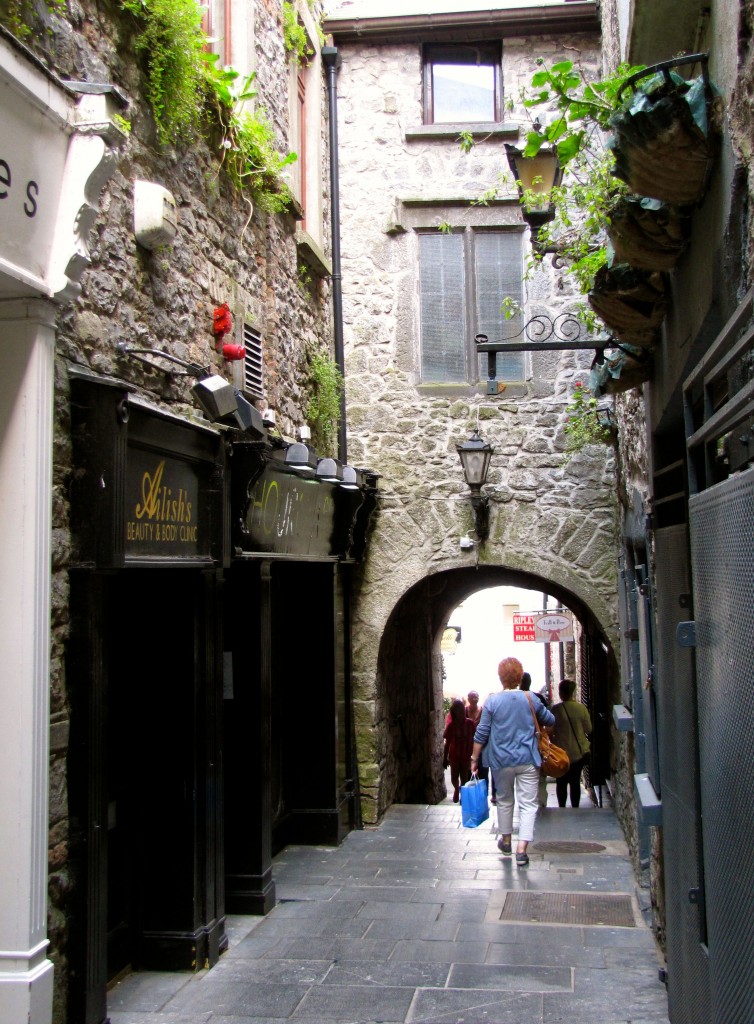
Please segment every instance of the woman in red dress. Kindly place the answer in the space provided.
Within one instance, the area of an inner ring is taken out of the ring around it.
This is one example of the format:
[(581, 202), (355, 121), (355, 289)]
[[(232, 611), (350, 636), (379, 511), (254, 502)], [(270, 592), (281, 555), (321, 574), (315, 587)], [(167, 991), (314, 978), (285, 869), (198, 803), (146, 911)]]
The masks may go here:
[(448, 720), (444, 733), (443, 760), (444, 769), (450, 766), (451, 780), (454, 787), (453, 802), (459, 802), (460, 787), (470, 779), (470, 760), (475, 729), (474, 722), (466, 716), (464, 701), (456, 697), (451, 704)]

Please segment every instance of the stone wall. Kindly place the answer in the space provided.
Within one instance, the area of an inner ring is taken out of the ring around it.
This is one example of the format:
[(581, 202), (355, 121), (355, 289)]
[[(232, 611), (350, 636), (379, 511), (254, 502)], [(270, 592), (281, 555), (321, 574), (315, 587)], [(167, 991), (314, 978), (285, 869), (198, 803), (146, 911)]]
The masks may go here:
[[(290, 437), (305, 420), (308, 401), (308, 352), (330, 350), (331, 320), (329, 282), (300, 274), (293, 215), (270, 215), (249, 209), (220, 168), (217, 151), (199, 139), (184, 148), (159, 147), (140, 63), (133, 53), (133, 22), (117, 6), (71, 0), (66, 17), (49, 16), (45, 29), (34, 34), (34, 48), (63, 79), (114, 83), (131, 101), (125, 116), (132, 126), (114, 173), (101, 198), (100, 213), (90, 237), (92, 264), (83, 274), (81, 298), (62, 309), (58, 327), (53, 482), (50, 821), (49, 883), (51, 956), (55, 963), (55, 1020), (66, 1020), (68, 906), (75, 881), (69, 847), (71, 841), (66, 764), (70, 714), (65, 667), (69, 625), (69, 572), (71, 544), (68, 492), (72, 474), (68, 366), (75, 365), (130, 382), (153, 403), (207, 425), (189, 393), (191, 378), (148, 368), (119, 354), (117, 343), (160, 349), (178, 358), (206, 366), (240, 385), (240, 364), (226, 364), (214, 350), (212, 307), (228, 301), (234, 317), (234, 335), (224, 340), (242, 343), (244, 320), (263, 335), (265, 403), (276, 411), (279, 430)], [(283, 44), (281, 0), (257, 0), (253, 3), (254, 53), (249, 55), (258, 71), (258, 100), (267, 110), (281, 152), (288, 150), (288, 61)], [(133, 235), (133, 180), (155, 181), (171, 191), (177, 203), (178, 230), (174, 245), (151, 252), (138, 246)], [(325, 193), (325, 237), (329, 237), (329, 204)], [(327, 108), (324, 88), (320, 97), (325, 133)], [(329, 180), (327, 167), (322, 168), (323, 191)]]
[[(584, 379), (593, 354), (556, 352), (532, 354), (527, 382), (509, 387), (498, 397), (487, 397), (484, 386), (420, 385), (417, 286), (418, 244), (414, 231), (400, 229), (407, 196), (437, 204), (437, 223), (453, 220), (453, 208), (443, 211), (443, 198), (478, 197), (506, 167), (501, 140), (481, 140), (464, 156), (455, 140), (407, 139), (405, 133), (421, 124), (421, 49), (418, 44), (373, 46), (363, 42), (340, 46), (343, 61), (338, 84), (344, 304), (350, 461), (381, 473), (381, 497), (368, 557), (356, 583), (354, 665), (365, 820), (373, 820), (384, 811), (395, 766), (389, 762), (391, 722), (383, 713), (384, 684), (378, 670), (381, 645), (393, 645), (386, 633), (391, 612), (412, 587), (441, 572), (480, 563), (536, 576), (560, 585), (590, 608), (610, 644), (617, 650), (616, 606), (614, 462), (610, 449), (592, 445), (571, 459), (565, 459), (564, 411), (576, 381)], [(505, 116), (514, 125), (526, 115), (518, 105), (518, 87), (530, 81), (536, 56), (574, 58), (586, 67), (597, 67), (599, 54), (596, 39), (578, 36), (556, 40), (548, 38), (504, 40), (504, 94), (513, 107)], [(474, 526), (456, 448), (478, 424), (481, 434), (495, 449), (486, 489), (491, 501), (491, 539), (473, 552), (460, 551), (459, 538)], [(527, 314), (572, 310), (579, 299), (567, 275), (548, 266), (527, 283)], [(522, 223), (511, 183), (503, 190), (510, 203), (488, 214), (514, 225)], [(424, 728), (433, 728), (430, 709)]]

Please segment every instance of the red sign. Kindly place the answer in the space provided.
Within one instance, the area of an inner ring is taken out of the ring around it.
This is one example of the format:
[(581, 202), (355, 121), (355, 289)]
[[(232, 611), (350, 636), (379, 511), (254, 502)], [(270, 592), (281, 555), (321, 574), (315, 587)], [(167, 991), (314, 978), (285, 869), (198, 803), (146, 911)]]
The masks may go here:
[(524, 614), (513, 614), (513, 638), (514, 642), (531, 642), (536, 640), (535, 631), (535, 616)]

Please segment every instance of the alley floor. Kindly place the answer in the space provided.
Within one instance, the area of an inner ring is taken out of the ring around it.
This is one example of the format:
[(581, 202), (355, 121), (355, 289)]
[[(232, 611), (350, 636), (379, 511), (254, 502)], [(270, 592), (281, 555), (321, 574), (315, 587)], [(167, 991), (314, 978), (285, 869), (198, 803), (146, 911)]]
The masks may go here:
[(278, 903), (266, 918), (230, 917), (230, 948), (212, 970), (193, 974), (131, 973), (108, 993), (110, 1024), (347, 1024), (668, 1024), (666, 991), (657, 974), (662, 963), (645, 918), (647, 894), (637, 888), (620, 828), (610, 808), (595, 808), (586, 796), (580, 809), (557, 808), (551, 786), (550, 805), (539, 817), (528, 868), (519, 868), (496, 850), (496, 810), (479, 829), (462, 828), (460, 808), (448, 800), (439, 805), (393, 805), (380, 826), (350, 833), (339, 848), (289, 846), (273, 862)]

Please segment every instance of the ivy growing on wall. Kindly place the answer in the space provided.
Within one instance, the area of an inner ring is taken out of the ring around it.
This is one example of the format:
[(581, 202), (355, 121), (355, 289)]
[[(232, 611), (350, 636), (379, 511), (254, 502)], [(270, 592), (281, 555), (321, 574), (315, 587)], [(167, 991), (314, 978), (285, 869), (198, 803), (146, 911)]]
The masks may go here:
[(274, 132), (261, 106), (251, 110), (247, 104), (256, 97), (253, 74), (243, 80), (233, 67), (220, 67), (218, 55), (207, 51), (208, 40), (201, 27), (202, 12), (195, 0), (121, 0), (121, 6), (135, 18), (134, 48), (143, 61), (147, 80), (146, 91), (161, 143), (183, 145), (200, 135), (220, 149), (220, 163), (235, 186), (242, 192), (247, 192), (259, 208), (269, 212), (279, 212), (287, 207), (292, 195), (281, 175), (282, 169), (296, 158), (295, 154), (281, 155), (274, 147)]
[(310, 380), (312, 392), (306, 415), (307, 421), (312, 431), (312, 440), (315, 446), (323, 452), (332, 453), (336, 437), (344, 385), (342, 374), (332, 359), (323, 353), (317, 353), (312, 356), (310, 364)]

